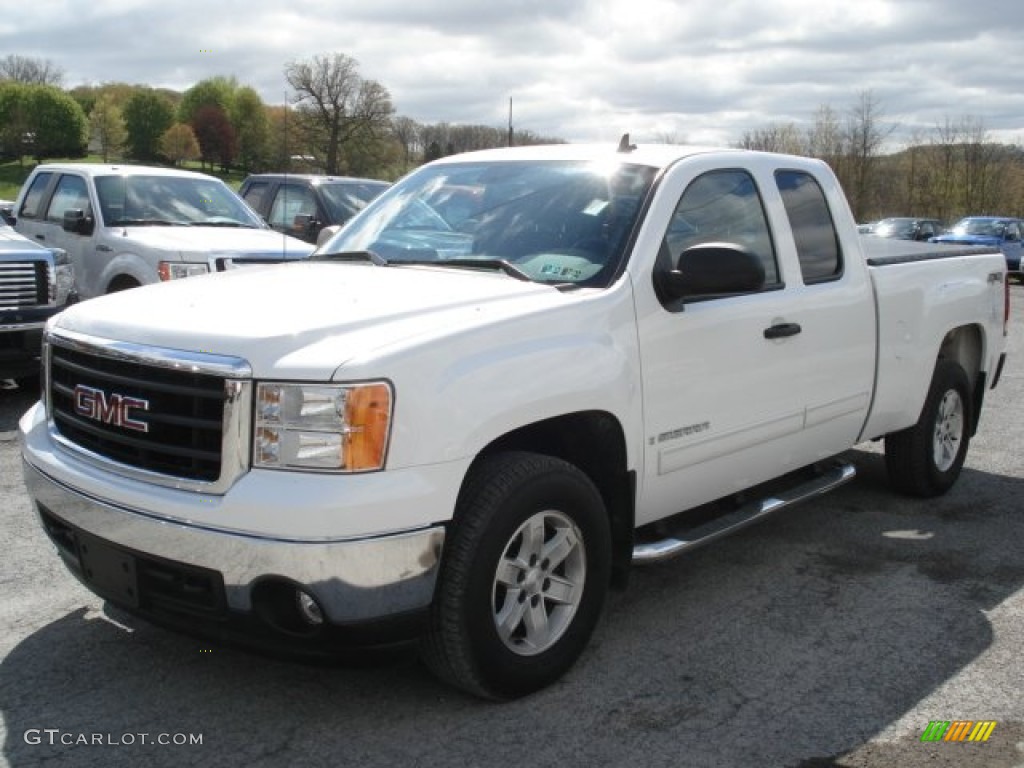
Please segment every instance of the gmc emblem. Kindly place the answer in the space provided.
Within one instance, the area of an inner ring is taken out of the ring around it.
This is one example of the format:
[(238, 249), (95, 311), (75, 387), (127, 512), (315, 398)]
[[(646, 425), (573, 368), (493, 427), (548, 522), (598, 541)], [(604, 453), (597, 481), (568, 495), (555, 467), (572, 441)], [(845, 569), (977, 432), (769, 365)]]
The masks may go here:
[(74, 388), (74, 410), (78, 415), (110, 425), (141, 432), (148, 432), (148, 423), (131, 417), (130, 410), (148, 411), (150, 405), (148, 400), (113, 393), (109, 395), (101, 390), (79, 384)]

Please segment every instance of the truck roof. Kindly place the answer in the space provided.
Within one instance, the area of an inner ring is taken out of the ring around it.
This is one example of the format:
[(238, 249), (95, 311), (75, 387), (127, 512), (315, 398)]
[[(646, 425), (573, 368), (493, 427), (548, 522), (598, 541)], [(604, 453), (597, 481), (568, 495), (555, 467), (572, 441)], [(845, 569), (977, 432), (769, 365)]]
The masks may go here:
[(535, 145), (474, 151), (445, 157), (437, 161), (442, 163), (457, 162), (532, 160), (566, 160), (597, 161), (603, 159), (621, 161), (662, 168), (684, 158), (700, 154), (719, 153), (740, 154), (755, 154), (748, 150), (709, 146), (653, 144), (635, 144), (627, 151), (620, 152), (614, 142), (600, 144), (565, 144)]
[(36, 171), (75, 172), (90, 177), (114, 175), (136, 175), (189, 177), (216, 180), (216, 177), (201, 173), (177, 168), (173, 168), (126, 164), (67, 163), (54, 163), (38, 165)]
[(366, 177), (360, 177), (333, 175), (279, 172), (249, 174), (244, 181), (257, 180), (307, 181), (313, 184), (348, 183), (368, 183), (388, 186), (392, 182)]

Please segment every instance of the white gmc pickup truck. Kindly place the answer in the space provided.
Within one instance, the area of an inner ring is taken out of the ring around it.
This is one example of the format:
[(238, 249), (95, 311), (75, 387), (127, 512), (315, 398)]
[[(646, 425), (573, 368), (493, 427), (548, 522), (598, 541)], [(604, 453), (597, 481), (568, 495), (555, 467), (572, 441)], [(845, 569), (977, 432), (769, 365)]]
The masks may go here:
[(888, 470), (896, 490), (925, 497), (946, 492), (959, 474), (987, 392), (1000, 378), (1008, 314), (1005, 259), (996, 251), (861, 238), (833, 173), (818, 160), (734, 150), (632, 145), (558, 146), (495, 150), (446, 158), (418, 169), (370, 204), (308, 262), (241, 270), (118, 293), (74, 306), (50, 322), (45, 339), (45, 396), (21, 420), (25, 481), (44, 529), (71, 571), (96, 594), (155, 623), (251, 646), (308, 654), (418, 637), (426, 664), (445, 680), (483, 697), (514, 698), (549, 684), (573, 665), (595, 627), (610, 583), (620, 583), (631, 564), (653, 562), (705, 543), (787, 505), (837, 487), (855, 474), (843, 453), (860, 442), (884, 438)]

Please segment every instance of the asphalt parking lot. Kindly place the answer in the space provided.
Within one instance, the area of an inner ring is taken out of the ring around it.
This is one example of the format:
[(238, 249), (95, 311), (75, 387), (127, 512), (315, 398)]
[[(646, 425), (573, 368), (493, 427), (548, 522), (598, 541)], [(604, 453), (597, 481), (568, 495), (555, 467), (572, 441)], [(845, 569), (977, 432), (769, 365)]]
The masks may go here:
[[(569, 675), (547, 691), (510, 704), (485, 704), (439, 685), (408, 652), (353, 660), (333, 666), (307, 666), (210, 646), (148, 626), (105, 606), (67, 574), (38, 527), (21, 484), (15, 422), (33, 398), (15, 390), (0, 390), (0, 705), (2, 765), (15, 766), (421, 766), (777, 766), (787, 768), (1024, 765), (1024, 457), (1024, 286), (1014, 284), (1009, 360), (998, 390), (991, 394), (959, 484), (941, 500), (917, 501), (890, 494), (878, 450), (868, 445), (850, 452), (860, 476), (844, 488), (683, 558), (635, 572), (627, 589), (614, 593), (589, 650)], [(921, 742), (930, 721), (995, 721), (985, 743)]]

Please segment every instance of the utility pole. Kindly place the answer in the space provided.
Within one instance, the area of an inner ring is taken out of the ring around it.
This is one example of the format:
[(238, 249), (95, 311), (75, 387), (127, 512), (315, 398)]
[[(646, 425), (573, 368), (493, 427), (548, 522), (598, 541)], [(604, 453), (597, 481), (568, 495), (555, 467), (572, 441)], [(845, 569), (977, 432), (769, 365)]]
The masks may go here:
[(509, 97), (508, 118), (508, 125), (507, 146), (509, 147), (513, 146), (513, 136), (512, 113), (512, 97)]

